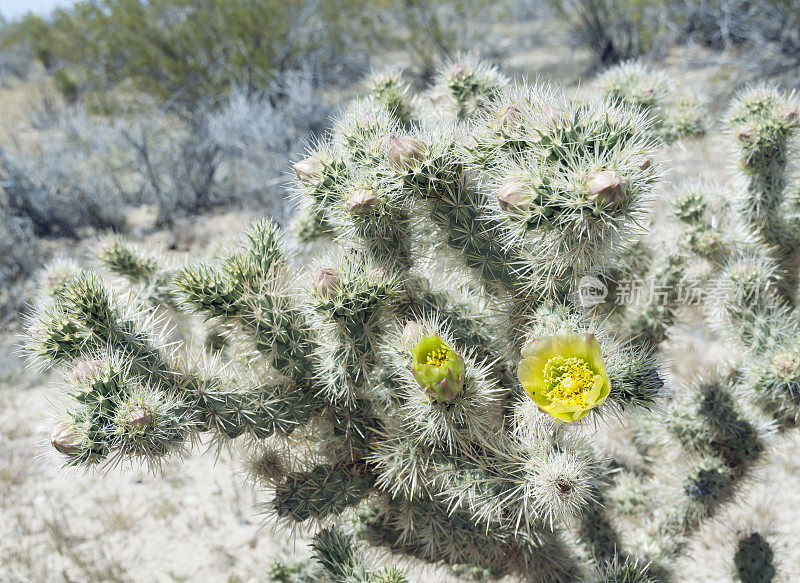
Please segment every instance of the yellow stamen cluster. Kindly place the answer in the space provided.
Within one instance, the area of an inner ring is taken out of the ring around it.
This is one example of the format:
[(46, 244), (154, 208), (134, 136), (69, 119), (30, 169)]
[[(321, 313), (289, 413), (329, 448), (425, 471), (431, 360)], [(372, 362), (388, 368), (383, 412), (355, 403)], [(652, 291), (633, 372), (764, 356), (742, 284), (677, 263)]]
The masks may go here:
[(435, 367), (439, 367), (447, 361), (448, 357), (448, 350), (443, 347), (437, 349), (432, 351), (427, 355), (426, 360), (427, 365)]
[(595, 381), (595, 374), (584, 359), (577, 357), (566, 358), (559, 356), (554, 356), (547, 361), (543, 371), (545, 388), (550, 399), (568, 406), (578, 405), (583, 406), (588, 406), (585, 396), (586, 392), (593, 388)]

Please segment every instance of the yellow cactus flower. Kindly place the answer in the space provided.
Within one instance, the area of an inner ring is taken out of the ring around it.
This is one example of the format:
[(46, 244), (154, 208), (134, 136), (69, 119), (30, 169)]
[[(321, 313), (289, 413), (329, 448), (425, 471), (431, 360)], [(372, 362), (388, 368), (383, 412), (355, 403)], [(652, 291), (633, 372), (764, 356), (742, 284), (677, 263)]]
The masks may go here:
[(540, 338), (528, 343), (522, 351), (523, 358), (518, 367), (518, 377), (523, 387), (540, 408), (561, 421), (570, 422), (583, 418), (592, 409), (602, 404), (610, 392), (611, 386), (602, 357), (599, 343), (593, 334), (582, 334), (567, 331), (548, 337)]
[(415, 379), (426, 391), (428, 395), (440, 401), (448, 402), (453, 401), (463, 388), (465, 364), (463, 358), (459, 355), (437, 335), (421, 338), (417, 344), (411, 349), (412, 359), (412, 372)]

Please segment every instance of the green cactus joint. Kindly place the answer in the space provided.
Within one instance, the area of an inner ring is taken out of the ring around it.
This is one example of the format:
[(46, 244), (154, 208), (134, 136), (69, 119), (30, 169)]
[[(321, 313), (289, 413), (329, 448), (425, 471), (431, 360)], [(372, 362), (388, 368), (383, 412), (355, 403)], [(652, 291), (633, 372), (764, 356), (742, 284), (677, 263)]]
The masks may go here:
[(522, 386), (541, 409), (560, 420), (566, 422), (576, 421), (587, 415), (590, 410), (601, 405), (610, 392), (611, 386), (601, 354), (600, 344), (592, 334), (578, 334), (566, 331), (550, 337), (540, 338), (528, 343), (522, 352), (523, 358), (519, 365), (518, 374)]
[(458, 354), (437, 335), (424, 337), (411, 349), (412, 359), (412, 370), (415, 380), (425, 389), (427, 394), (438, 401), (447, 402), (454, 401), (463, 388), (465, 365), (463, 357)]

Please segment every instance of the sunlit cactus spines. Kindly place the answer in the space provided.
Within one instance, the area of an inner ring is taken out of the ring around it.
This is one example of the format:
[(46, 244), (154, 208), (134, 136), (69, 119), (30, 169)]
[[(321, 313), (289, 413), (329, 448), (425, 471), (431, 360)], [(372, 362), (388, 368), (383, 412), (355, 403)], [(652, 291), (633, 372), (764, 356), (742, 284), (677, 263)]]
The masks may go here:
[(783, 271), (779, 288), (782, 296), (790, 303), (794, 303), (798, 273), (796, 250), (798, 243), (789, 188), (787, 167), (791, 139), (800, 127), (798, 119), (798, 100), (796, 95), (783, 92), (773, 87), (760, 86), (743, 92), (734, 99), (727, 117), (729, 131), (734, 141), (734, 151), (738, 165), (746, 180), (746, 185), (739, 199), (740, 210), (754, 233), (771, 251), (780, 264)]
[(367, 82), (367, 90), (370, 95), (385, 106), (394, 119), (402, 125), (409, 126), (416, 121), (415, 105), (412, 101), (412, 97), (409, 85), (402, 78), (402, 70), (385, 70), (373, 74)]
[(701, 134), (706, 131), (705, 110), (701, 101), (694, 96), (686, 95), (679, 95), (674, 84), (667, 73), (635, 61), (629, 61), (608, 69), (597, 80), (597, 87), (601, 93), (616, 102), (626, 104), (647, 113), (653, 122), (650, 130), (660, 139), (667, 143)]
[(436, 93), (437, 105), (443, 108), (460, 121), (467, 120), (479, 112), (496, 98), (509, 81), (497, 68), (479, 60), (469, 54), (461, 54), (446, 62), (438, 72), (437, 79), (432, 91)]
[[(677, 566), (706, 522), (740, 500), (743, 488), (769, 459), (775, 437), (800, 421), (800, 339), (790, 269), (796, 243), (786, 233), (768, 240), (770, 225), (793, 225), (796, 199), (785, 172), (795, 119), (792, 98), (772, 89), (745, 95), (735, 105), (730, 127), (746, 126), (737, 146), (748, 185), (664, 185), (662, 148), (668, 140), (697, 131), (669, 121), (672, 91), (667, 78), (633, 66), (611, 95), (507, 80), (494, 68), (461, 56), (443, 66), (431, 90), (416, 97), (397, 71), (369, 80), (370, 95), (349, 104), (293, 166), (292, 191), (300, 214), (287, 236), (273, 220), (255, 221), (229, 251), (174, 267), (117, 238), (105, 240), (96, 256), (104, 270), (127, 280), (129, 287), (71, 263), (56, 265), (43, 276), (44, 290), (28, 326), (27, 349), (34, 365), (63, 368), (66, 380), (49, 437), (54, 453), (68, 466), (100, 467), (117, 463), (151, 466), (183, 455), (201, 441), (244, 452), (247, 479), (264, 494), (259, 508), (268, 524), (316, 535), (312, 547), (324, 580), (396, 583), (414, 578), (364, 560), (361, 544), (376, 547), (403, 564), (431, 564), (464, 576), (552, 583), (677, 581)], [(674, 331), (698, 292), (691, 309), (707, 318), (729, 361), (717, 370), (696, 370), (693, 382), (678, 382), (665, 351), (686, 340)], [(207, 350), (188, 333), (170, 335), (170, 323), (183, 320), (210, 325), (226, 348)]]

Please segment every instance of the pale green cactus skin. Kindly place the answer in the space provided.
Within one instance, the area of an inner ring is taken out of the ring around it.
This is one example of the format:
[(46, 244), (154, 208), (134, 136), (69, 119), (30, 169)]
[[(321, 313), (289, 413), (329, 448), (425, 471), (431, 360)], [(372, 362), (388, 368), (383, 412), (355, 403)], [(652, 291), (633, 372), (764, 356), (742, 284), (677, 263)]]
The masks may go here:
[[(295, 192), (311, 233), (324, 224), (332, 249), (304, 266), (279, 227), (267, 220), (254, 222), (233, 250), (216, 259), (171, 269), (127, 243), (110, 239), (97, 255), (105, 267), (130, 281), (141, 293), (127, 296), (93, 272), (59, 264), (44, 279), (47, 292), (29, 326), (27, 347), (34, 362), (71, 370), (51, 441), (67, 465), (91, 466), (126, 461), (156, 466), (161, 458), (184, 453), (201, 434), (223, 445), (236, 439), (252, 456), (250, 475), (270, 494), (264, 512), (279, 525), (321, 527), (313, 551), (328, 581), (406, 582), (398, 569), (375, 569), (364, 563), (356, 545), (369, 544), (408, 559), (450, 567), (457, 575), (548, 582), (673, 582), (675, 562), (705, 521), (733, 502), (741, 486), (768, 455), (773, 432), (787, 430), (800, 420), (800, 355), (790, 278), (782, 268), (796, 247), (785, 237), (765, 242), (767, 225), (786, 220), (781, 202), (791, 110), (768, 120), (774, 147), (754, 149), (744, 223), (729, 232), (711, 217), (714, 207), (702, 189), (676, 201), (677, 227), (718, 229), (720, 246), (693, 232), (677, 252), (667, 253), (646, 237), (647, 206), (661, 180), (658, 162), (666, 124), (640, 103), (599, 96), (579, 98), (548, 85), (511, 84), (493, 68), (462, 57), (444, 68), (431, 93), (415, 98), (398, 75), (372, 78), (369, 95), (339, 117), (331, 133), (295, 164)], [(659, 348), (680, 316), (673, 297), (630, 307), (585, 309), (576, 302), (582, 276), (602, 278), (617, 295), (614, 279), (655, 275), (674, 292), (692, 262), (707, 262), (707, 282), (730, 281), (729, 291), (709, 317), (747, 358), (732, 370), (703, 375), (687, 387), (665, 393)], [(524, 345), (566, 331), (596, 337), (611, 392), (583, 418), (566, 424), (538, 409), (516, 377)], [(457, 374), (448, 394), (430, 395), (414, 376), (412, 346), (433, 335), (452, 348)], [(232, 348), (210, 354), (167, 339), (164, 307), (177, 307), (212, 323)], [(673, 464), (633, 463), (603, 454), (594, 439), (598, 425), (612, 417), (637, 426), (636, 448), (652, 461), (664, 448)], [(359, 540), (326, 527), (336, 523)], [(790, 98), (770, 92), (776, 104)]]

